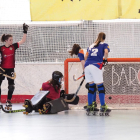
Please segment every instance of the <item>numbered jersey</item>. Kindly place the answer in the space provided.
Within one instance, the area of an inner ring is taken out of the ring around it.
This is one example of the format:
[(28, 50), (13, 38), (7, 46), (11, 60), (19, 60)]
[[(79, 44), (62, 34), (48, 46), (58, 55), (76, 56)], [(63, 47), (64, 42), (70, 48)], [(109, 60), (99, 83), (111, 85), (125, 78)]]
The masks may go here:
[(104, 50), (107, 49), (108, 49), (109, 52), (110, 50), (108, 44), (104, 43), (100, 43), (97, 47), (93, 47), (96, 45), (94, 44), (93, 44), (87, 49), (87, 53), (88, 57), (85, 63), (85, 67), (92, 64), (93, 65), (94, 65), (100, 69), (102, 68), (102, 64), (104, 55)]
[(0, 46), (1, 60), (1, 65), (0, 65), (2, 68), (11, 69), (9, 68), (14, 68), (15, 66), (15, 51), (18, 47), (19, 49), (19, 44), (17, 43), (15, 43), (13, 44), (8, 47), (4, 46), (6, 45)]
[(78, 52), (78, 56), (80, 60), (80, 61), (84, 60), (85, 56), (87, 52), (87, 50), (85, 49), (80, 49), (79, 54)]

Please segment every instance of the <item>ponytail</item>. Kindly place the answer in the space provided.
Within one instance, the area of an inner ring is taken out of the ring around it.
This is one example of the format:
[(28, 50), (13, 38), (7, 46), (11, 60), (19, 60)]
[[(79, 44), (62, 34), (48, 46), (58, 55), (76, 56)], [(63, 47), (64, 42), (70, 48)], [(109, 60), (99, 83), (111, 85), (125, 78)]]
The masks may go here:
[(81, 48), (78, 44), (74, 44), (72, 50), (69, 51), (69, 52), (71, 56), (75, 55), (73, 54), (78, 55), (79, 51)]
[(12, 37), (12, 35), (8, 34), (7, 35), (3, 34), (1, 38), (1, 42), (4, 42), (10, 38), (8, 37)]
[(1, 42), (5, 42), (5, 34), (3, 34), (1, 38)]
[(98, 37), (95, 42), (95, 46), (93, 47), (98, 47), (98, 46), (100, 43), (101, 42), (104, 40), (105, 40), (106, 36), (105, 33), (101, 32), (100, 32), (98, 36)]
[(98, 41), (96, 45), (93, 47), (98, 47), (98, 45), (99, 45), (101, 41)]

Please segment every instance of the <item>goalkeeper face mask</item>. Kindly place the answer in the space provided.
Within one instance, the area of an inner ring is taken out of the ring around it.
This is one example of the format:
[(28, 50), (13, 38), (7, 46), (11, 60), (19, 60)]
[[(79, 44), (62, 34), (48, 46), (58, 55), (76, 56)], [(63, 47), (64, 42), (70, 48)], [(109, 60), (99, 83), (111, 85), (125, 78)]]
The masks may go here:
[(58, 84), (61, 84), (63, 80), (63, 78), (59, 78), (58, 82), (60, 83)]
[(52, 75), (52, 79), (56, 81), (60, 84), (61, 84), (63, 76), (63, 74), (62, 73), (58, 71), (54, 71)]

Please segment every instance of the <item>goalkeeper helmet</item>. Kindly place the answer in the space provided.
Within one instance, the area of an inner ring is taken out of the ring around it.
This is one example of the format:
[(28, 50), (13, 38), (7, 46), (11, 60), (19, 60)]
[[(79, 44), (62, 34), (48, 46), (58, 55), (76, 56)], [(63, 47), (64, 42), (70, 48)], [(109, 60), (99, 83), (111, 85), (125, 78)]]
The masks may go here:
[(63, 78), (63, 74), (62, 73), (58, 71), (54, 71), (52, 75), (52, 79), (54, 80), (60, 84), (61, 84), (62, 78)]

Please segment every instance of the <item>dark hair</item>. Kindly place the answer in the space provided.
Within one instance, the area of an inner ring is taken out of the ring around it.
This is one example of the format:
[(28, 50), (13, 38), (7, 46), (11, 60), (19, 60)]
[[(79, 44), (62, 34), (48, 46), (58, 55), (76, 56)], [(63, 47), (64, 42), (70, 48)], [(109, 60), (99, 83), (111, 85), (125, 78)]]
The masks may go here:
[(52, 85), (57, 93), (58, 93), (58, 90), (61, 89), (61, 84), (59, 84), (56, 80), (52, 79), (49, 80), (50, 85)]
[(75, 55), (73, 54), (78, 55), (79, 51), (81, 48), (78, 44), (74, 44), (72, 50), (69, 51), (69, 52), (71, 56)]
[(1, 38), (1, 42), (5, 42), (5, 40), (7, 40), (11, 37), (13, 36), (9, 34), (5, 35), (4, 33)]
[(97, 44), (93, 47), (98, 47), (98, 45), (99, 45), (101, 41), (105, 40), (106, 36), (105, 33), (101, 32), (100, 32), (97, 39), (96, 38), (95, 44)]
[(52, 79), (49, 81), (50, 83), (54, 88), (57, 93), (60, 88), (61, 90), (61, 83), (59, 82), (59, 78), (62, 78), (63, 76), (63, 74), (62, 73), (58, 71), (54, 71), (52, 74)]

